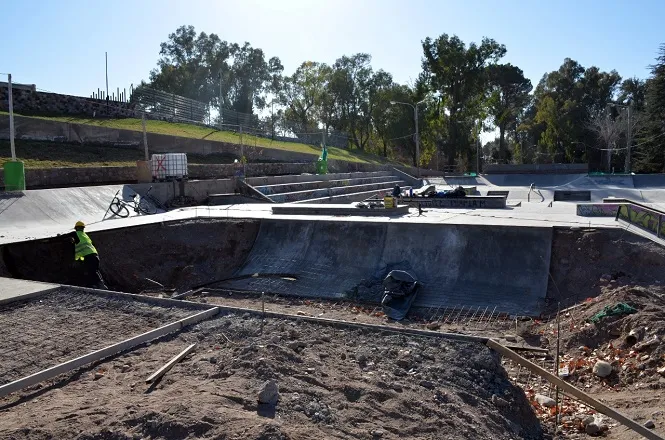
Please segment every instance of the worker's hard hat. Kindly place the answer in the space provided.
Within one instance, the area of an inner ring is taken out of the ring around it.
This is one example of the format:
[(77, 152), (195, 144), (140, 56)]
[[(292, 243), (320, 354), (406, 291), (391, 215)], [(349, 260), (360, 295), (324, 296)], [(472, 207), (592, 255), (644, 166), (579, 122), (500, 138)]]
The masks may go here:
[(84, 228), (85, 226), (85, 224), (81, 221), (77, 221), (75, 225), (75, 228), (80, 228), (78, 227)]

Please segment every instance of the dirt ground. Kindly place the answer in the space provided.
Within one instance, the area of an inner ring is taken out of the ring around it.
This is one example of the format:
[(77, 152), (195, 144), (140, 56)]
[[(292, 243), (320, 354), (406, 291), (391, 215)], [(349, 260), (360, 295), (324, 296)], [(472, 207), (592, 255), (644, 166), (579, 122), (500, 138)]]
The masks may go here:
[[(357, 439), (398, 438), (439, 439), (543, 439), (541, 427), (523, 393), (510, 383), (496, 355), (483, 345), (343, 329), (293, 320), (262, 319), (245, 314), (224, 316), (202, 323), (165, 341), (148, 345), (72, 375), (63, 375), (56, 381), (0, 400), (0, 439), (27, 439), (65, 438), (118, 440), (123, 439), (301, 439), (324, 438)], [(146, 377), (191, 343), (198, 343), (194, 353), (177, 365), (155, 386), (147, 386), (144, 381)], [(276, 407), (256, 404), (258, 394), (266, 380), (275, 380), (279, 387), (279, 400)]]

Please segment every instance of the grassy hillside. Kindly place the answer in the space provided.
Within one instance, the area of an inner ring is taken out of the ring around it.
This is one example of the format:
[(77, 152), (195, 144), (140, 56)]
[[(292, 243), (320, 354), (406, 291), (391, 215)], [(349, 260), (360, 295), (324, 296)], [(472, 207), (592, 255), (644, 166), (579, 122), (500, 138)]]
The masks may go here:
[[(24, 164), (26, 168), (84, 167), (109, 166), (136, 166), (136, 160), (143, 160), (143, 152), (133, 149), (47, 142), (16, 140), (16, 146), (17, 156)], [(218, 154), (206, 155), (188, 154), (188, 162), (192, 164), (207, 164), (228, 163), (232, 162), (232, 158)], [(0, 141), (0, 167), (11, 158), (10, 145), (9, 141)]]
[[(151, 120), (146, 120), (146, 131), (153, 133), (191, 138), (225, 142), (237, 144), (241, 143), (240, 134), (229, 131), (221, 131), (190, 124)], [(136, 131), (142, 131), (142, 120), (132, 118), (107, 120), (65, 116), (61, 117), (49, 117), (35, 116), (35, 118), (103, 127)], [(241, 141), (245, 145), (304, 153), (313, 155), (313, 161), (320, 153), (320, 148), (305, 144), (279, 141), (274, 141), (270, 139), (244, 134)], [(342, 160), (352, 162), (375, 163), (385, 163), (384, 159), (380, 157), (342, 149), (330, 146), (328, 158), (336, 160)], [(20, 155), (21, 159), (25, 157)]]

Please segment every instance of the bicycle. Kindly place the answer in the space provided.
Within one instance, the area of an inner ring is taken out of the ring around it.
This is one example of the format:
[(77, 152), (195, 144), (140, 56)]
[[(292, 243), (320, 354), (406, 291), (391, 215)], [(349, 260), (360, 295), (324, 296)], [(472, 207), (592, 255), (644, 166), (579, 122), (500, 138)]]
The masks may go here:
[(130, 214), (129, 208), (133, 209), (136, 214), (142, 214), (149, 215), (157, 213), (157, 208), (148, 200), (149, 194), (152, 189), (152, 185), (143, 197), (137, 193), (134, 194), (131, 201), (126, 201), (119, 197), (120, 190), (117, 191), (108, 209), (115, 215), (122, 218), (127, 218)]

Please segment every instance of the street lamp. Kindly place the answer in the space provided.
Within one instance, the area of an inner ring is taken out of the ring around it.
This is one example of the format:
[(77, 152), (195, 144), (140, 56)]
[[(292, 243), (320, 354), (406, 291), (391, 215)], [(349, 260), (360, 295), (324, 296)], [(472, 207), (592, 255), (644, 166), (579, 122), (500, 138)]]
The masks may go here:
[(420, 178), (420, 168), (419, 161), (420, 157), (419, 146), (419, 141), (418, 118), (418, 105), (424, 102), (427, 99), (424, 99), (414, 104), (404, 102), (394, 101), (390, 101), (390, 105), (394, 105), (398, 104), (410, 106), (414, 110), (415, 132), (416, 151), (416, 155), (417, 177)]
[(632, 135), (631, 112), (633, 103), (631, 98), (628, 101), (628, 105), (621, 104), (610, 102), (606, 105), (622, 108), (625, 108), (627, 111), (627, 130), (626, 134), (627, 148), (625, 162), (625, 171), (627, 174), (631, 172), (631, 153)]

